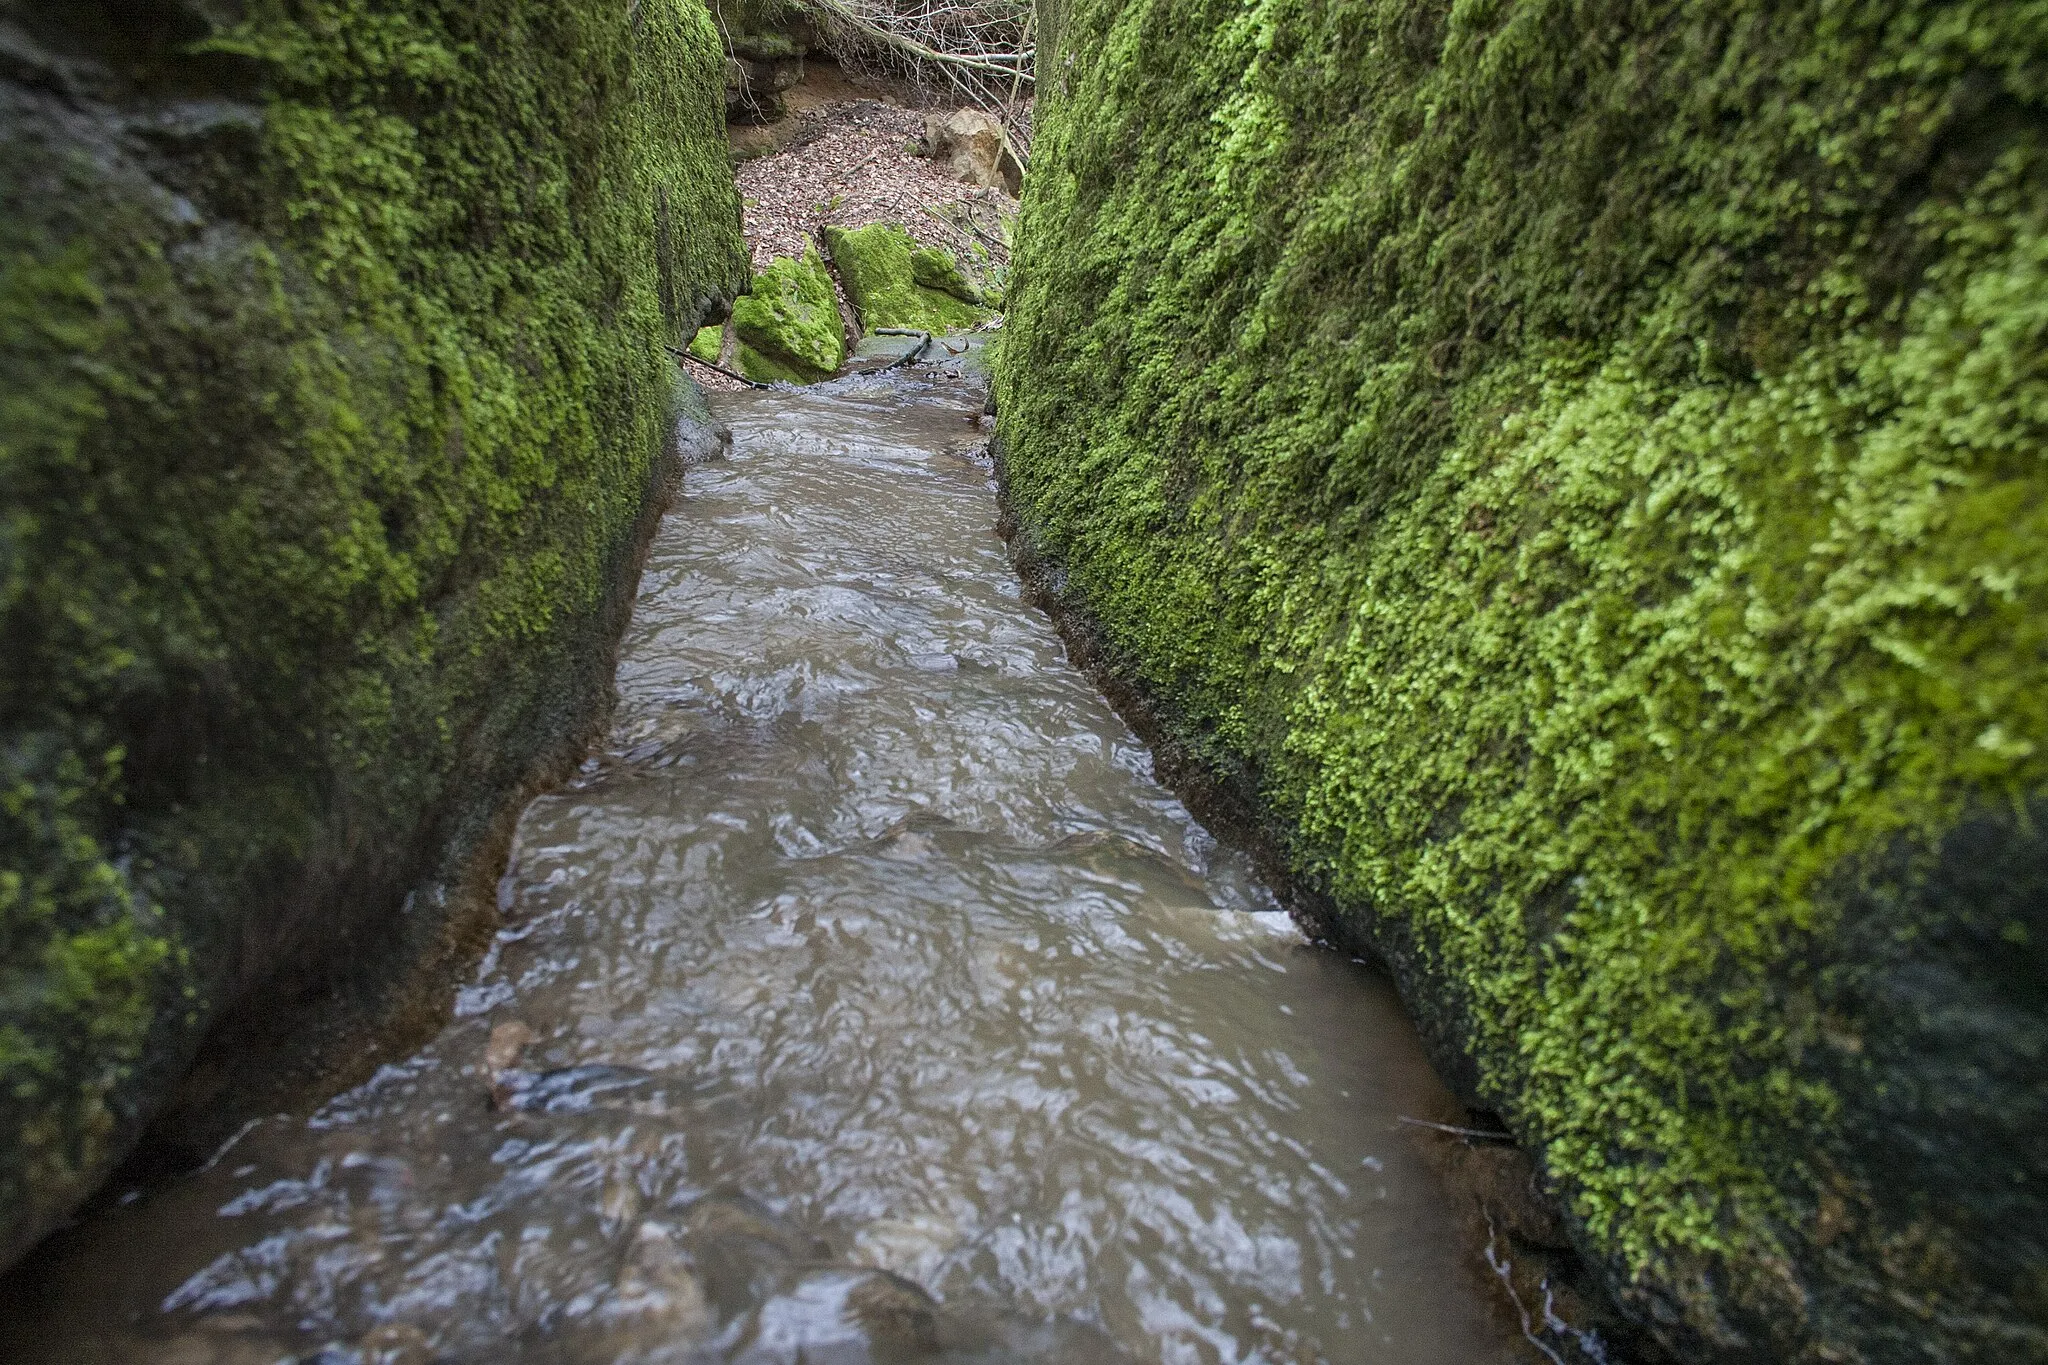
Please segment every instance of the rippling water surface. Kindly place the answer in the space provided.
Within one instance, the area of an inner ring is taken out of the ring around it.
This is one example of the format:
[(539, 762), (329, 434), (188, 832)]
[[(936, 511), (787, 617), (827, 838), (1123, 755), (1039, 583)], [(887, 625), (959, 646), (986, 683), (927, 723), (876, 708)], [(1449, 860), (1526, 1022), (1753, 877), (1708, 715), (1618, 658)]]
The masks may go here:
[(258, 1123), (204, 1170), (95, 1217), (46, 1248), (37, 1295), (0, 1339), (20, 1361), (807, 1361), (1458, 1362), (1505, 1360), (1440, 1198), (1393, 1122), (1428, 1105), (1435, 1085), (1387, 988), (1338, 956), (1308, 947), (1249, 877), (1150, 776), (1149, 757), (1024, 604), (997, 537), (987, 470), (946, 447), (971, 438), (976, 394), (939, 382), (848, 379), (822, 389), (721, 397), (736, 440), (729, 460), (694, 468), (653, 549), (619, 671), (620, 708), (603, 754), (525, 813), (501, 900), (505, 924), (443, 1034), (415, 1056), (305, 1117)]

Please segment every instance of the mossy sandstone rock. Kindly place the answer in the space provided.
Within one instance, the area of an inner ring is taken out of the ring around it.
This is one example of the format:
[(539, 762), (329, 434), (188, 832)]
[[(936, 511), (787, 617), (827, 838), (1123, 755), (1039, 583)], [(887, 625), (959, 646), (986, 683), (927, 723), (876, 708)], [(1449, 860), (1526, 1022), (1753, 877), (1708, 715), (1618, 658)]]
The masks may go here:
[(260, 998), (280, 1030), (334, 962), (435, 933), (436, 895), (406, 893), (445, 874), (535, 766), (573, 749), (608, 697), (610, 644), (624, 618), (639, 535), (652, 523), (672, 464), (678, 381), (669, 355), (746, 276), (721, 128), (719, 38), (693, 0), (515, 0), (319, 0), (54, 6), (7, 0), (0, 10), (0, 664), (0, 1264), (12, 1259), (86, 1194), (133, 1140), (224, 1009)]
[(1221, 782), (1281, 847), (1304, 902), (1392, 965), (1449, 1078), (1521, 1135), (1619, 1301), (1686, 1360), (2044, 1361), (2048, 1349), (2048, 393), (2048, 26), (2012, 4), (1455, 4), (1397, 0), (1073, 0), (1044, 16), (1037, 129), (997, 383), (1006, 493), (1042, 582), (1093, 625), (1103, 665), (1150, 702), (1167, 763)]
[[(873, 224), (856, 230), (830, 225), (823, 229), (826, 245), (865, 330), (872, 332), (879, 328), (908, 328), (939, 333), (965, 331), (987, 320), (990, 313), (944, 290), (919, 282), (919, 247), (899, 224)], [(945, 278), (946, 272), (935, 262), (927, 260), (923, 266), (927, 278)], [(955, 261), (952, 274), (959, 274)]]
[(695, 333), (686, 349), (690, 355), (708, 363), (717, 363), (722, 353), (726, 328), (722, 323), (702, 327)]
[(775, 258), (752, 282), (749, 292), (733, 304), (732, 327), (739, 346), (736, 357), (740, 372), (758, 382), (812, 383), (835, 375), (845, 362), (845, 334), (832, 281), (815, 249), (801, 259)]
[(824, 48), (814, 11), (796, 0), (723, 0), (710, 8), (727, 50), (743, 60), (774, 61), (801, 57)]
[(912, 278), (918, 285), (950, 296), (970, 305), (979, 306), (984, 303), (982, 292), (968, 276), (952, 253), (937, 248), (918, 247), (911, 254)]

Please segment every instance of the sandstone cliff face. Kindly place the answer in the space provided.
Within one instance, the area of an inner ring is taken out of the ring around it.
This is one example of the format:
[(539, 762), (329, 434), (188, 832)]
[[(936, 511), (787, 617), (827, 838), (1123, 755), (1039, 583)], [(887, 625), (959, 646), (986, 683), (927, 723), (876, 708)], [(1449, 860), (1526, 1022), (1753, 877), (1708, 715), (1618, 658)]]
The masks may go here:
[(1148, 701), (1174, 758), (1235, 793), (1281, 845), (1304, 900), (1392, 964), (1448, 1075), (1520, 1134), (1617, 1299), (1686, 1360), (2048, 1360), (2048, 805), (2048, 36), (2038, 13), (1996, 4), (1424, 3), (1420, 0), (1064, 0), (1042, 14), (1039, 116), (997, 386), (1008, 499), (1040, 578), (1093, 623), (1105, 666)]
[(676, 373), (668, 354), (744, 283), (746, 267), (719, 114), (723, 59), (712, 23), (696, 0), (335, 0), (45, 5), (0, 3), (0, 839), (0, 1264), (18, 1254), (84, 1195), (132, 1141), (222, 1010), (267, 983), (282, 1003), (340, 958), (419, 931), (434, 898), (405, 895), (476, 840), (495, 807), (601, 711), (639, 531), (661, 494), (673, 444)]

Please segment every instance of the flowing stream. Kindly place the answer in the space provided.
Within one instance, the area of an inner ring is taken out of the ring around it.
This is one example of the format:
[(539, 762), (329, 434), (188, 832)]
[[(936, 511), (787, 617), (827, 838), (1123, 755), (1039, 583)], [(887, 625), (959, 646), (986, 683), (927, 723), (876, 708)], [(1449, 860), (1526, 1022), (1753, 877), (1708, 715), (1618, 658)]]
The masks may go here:
[(998, 537), (989, 471), (964, 454), (980, 392), (960, 380), (898, 373), (713, 399), (735, 436), (730, 458), (693, 468), (652, 549), (618, 673), (620, 704), (604, 752), (525, 812), (500, 897), (503, 928), (435, 1041), (312, 1114), (255, 1123), (208, 1166), (94, 1214), (47, 1245), (0, 1333), (0, 1355), (13, 1362), (744, 1362), (989, 1361), (1478, 1365), (1512, 1358), (1449, 1210), (1397, 1119), (1442, 1098), (1388, 987), (1343, 957), (1308, 945), (1247, 871), (1151, 779), (1148, 753), (1071, 664), (1047, 620), (1024, 604)]

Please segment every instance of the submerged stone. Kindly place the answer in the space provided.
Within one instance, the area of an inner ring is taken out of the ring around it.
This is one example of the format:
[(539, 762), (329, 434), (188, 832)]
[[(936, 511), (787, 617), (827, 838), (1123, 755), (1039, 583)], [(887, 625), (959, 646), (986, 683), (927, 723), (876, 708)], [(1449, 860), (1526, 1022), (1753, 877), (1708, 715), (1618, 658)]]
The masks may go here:
[(753, 281), (750, 292), (733, 303), (732, 318), (739, 372), (759, 382), (813, 383), (836, 374), (845, 360), (844, 331), (832, 282), (814, 248), (801, 259), (775, 258)]
[[(944, 290), (919, 282), (918, 246), (900, 224), (875, 224), (853, 230), (829, 224), (824, 230), (825, 242), (865, 331), (888, 327), (911, 328), (937, 333), (965, 331), (987, 320), (992, 314)], [(924, 267), (928, 277), (946, 279), (958, 275), (957, 261), (949, 274), (937, 259), (928, 259)]]

